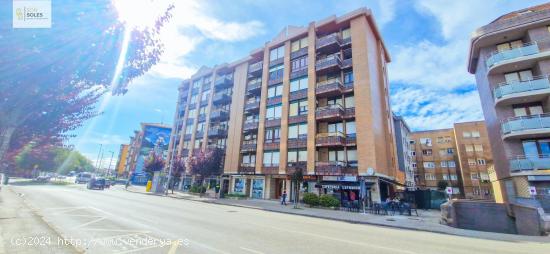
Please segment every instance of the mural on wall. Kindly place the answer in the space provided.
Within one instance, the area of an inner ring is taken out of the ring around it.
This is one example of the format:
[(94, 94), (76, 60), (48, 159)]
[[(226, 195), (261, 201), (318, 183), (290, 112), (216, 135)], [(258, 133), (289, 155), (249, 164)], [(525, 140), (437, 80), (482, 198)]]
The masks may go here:
[(135, 169), (135, 174), (141, 174), (143, 171), (144, 163), (147, 159), (150, 154), (153, 153), (162, 154), (163, 158), (166, 158), (169, 144), (170, 140), (171, 128), (168, 128), (156, 126), (145, 125), (144, 129), (144, 133)]

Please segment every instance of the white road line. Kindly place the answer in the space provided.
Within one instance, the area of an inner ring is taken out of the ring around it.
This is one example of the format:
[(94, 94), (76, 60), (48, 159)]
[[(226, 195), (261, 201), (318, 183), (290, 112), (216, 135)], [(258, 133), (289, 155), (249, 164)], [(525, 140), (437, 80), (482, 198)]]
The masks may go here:
[(258, 254), (265, 254), (262, 252), (258, 251), (244, 247), (240, 247), (240, 249), (253, 253)]
[(99, 218), (95, 220), (93, 220), (89, 222), (81, 224), (72, 228), (72, 229), (76, 229), (87, 226), (88, 225), (101, 221), (107, 219), (104, 217), (100, 217), (102, 218)]
[(172, 243), (170, 248), (167, 254), (175, 254), (177, 249), (179, 246), (179, 241), (175, 240)]

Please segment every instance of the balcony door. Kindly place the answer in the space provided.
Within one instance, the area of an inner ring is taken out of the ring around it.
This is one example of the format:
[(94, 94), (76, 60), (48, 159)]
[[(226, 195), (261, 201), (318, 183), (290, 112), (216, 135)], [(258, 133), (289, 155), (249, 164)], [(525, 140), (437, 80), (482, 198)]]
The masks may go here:
[(540, 139), (536, 140), (526, 140), (522, 141), (523, 148), (524, 152), (525, 157), (538, 157), (539, 155), (548, 156), (550, 155), (550, 139)]
[(543, 114), (543, 109), (541, 104), (539, 103), (534, 103), (532, 104), (527, 104), (515, 105), (513, 106), (514, 110), (514, 114), (516, 117), (533, 115), (542, 114)]
[(532, 71), (530, 70), (525, 70), (517, 72), (512, 72), (504, 74), (505, 79), (507, 84), (515, 83), (520, 82), (528, 81), (533, 79)]

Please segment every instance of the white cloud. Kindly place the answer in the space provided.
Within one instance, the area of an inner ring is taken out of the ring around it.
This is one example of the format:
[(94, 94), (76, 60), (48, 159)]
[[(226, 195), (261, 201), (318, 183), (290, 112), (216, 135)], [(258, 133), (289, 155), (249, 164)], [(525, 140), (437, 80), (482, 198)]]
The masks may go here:
[(393, 82), (407, 85), (409, 87), (399, 89), (392, 94), (393, 110), (399, 114), (403, 115), (411, 126), (416, 129), (448, 128), (455, 122), (483, 119), (479, 98), (477, 91), (464, 93), (456, 92), (457, 88), (461, 90), (468, 90), (476, 82), (473, 76), (466, 71), (467, 66), (470, 36), (474, 30), (509, 12), (537, 4), (541, 2), (487, 0), (487, 1), (470, 0), (454, 1), (428, 0), (417, 0), (415, 4), (415, 10), (422, 15), (434, 17), (440, 26), (441, 36), (443, 40), (438, 42), (426, 40), (416, 44), (399, 45), (394, 47), (393, 61), (390, 66), (389, 78)]
[(396, 0), (378, 0), (377, 3), (379, 8), (380, 14), (381, 15), (377, 15), (378, 19), (377, 20), (380, 24), (380, 26), (383, 26), (393, 20), (395, 16)]
[[(166, 78), (186, 78), (193, 74), (201, 63), (191, 63), (185, 59), (188, 54), (197, 49), (198, 45), (207, 39), (228, 42), (232, 42), (245, 40), (263, 33), (263, 23), (253, 20), (242, 22), (226, 21), (212, 16), (209, 12), (209, 8), (205, 1), (193, 0), (180, 1), (168, 0), (161, 0), (153, 1), (152, 5), (150, 0), (117, 0), (128, 3), (122, 5), (128, 8), (132, 8), (132, 12), (122, 12), (126, 17), (123, 19), (142, 25), (143, 21), (139, 18), (143, 17), (147, 20), (154, 20), (146, 18), (151, 16), (150, 12), (161, 10), (158, 6), (162, 6), (166, 7), (170, 4), (174, 5), (172, 12), (172, 17), (166, 25), (162, 28), (160, 37), (165, 47), (159, 63), (153, 67), (150, 73), (157, 77)], [(136, 4), (141, 7), (139, 8), (133, 8)], [(138, 4), (136, 3), (145, 2), (144, 4)]]

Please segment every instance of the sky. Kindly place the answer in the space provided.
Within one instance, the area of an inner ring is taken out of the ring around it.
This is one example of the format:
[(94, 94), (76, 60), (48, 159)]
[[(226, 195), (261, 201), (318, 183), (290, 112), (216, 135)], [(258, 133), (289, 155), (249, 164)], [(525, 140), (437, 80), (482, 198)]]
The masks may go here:
[(165, 49), (160, 62), (144, 75), (134, 80), (129, 86), (129, 92), (123, 96), (105, 96), (100, 105), (101, 115), (89, 121), (76, 131), (77, 137), (69, 141), (90, 160), (96, 161), (101, 143), (105, 151), (104, 160), (108, 164), (111, 155), (110, 151), (114, 151), (113, 167), (116, 160), (120, 145), (129, 141), (133, 131), (139, 129), (141, 122), (162, 122), (169, 125), (173, 122), (177, 99), (177, 88), (183, 79), (189, 78), (201, 66), (211, 66), (240, 59), (273, 38), (287, 25), (303, 26), (331, 15), (341, 15), (361, 7), (371, 8), (392, 60), (388, 70), (392, 111), (403, 116), (413, 130), (423, 130), (453, 127), (453, 123), (483, 119), (480, 102), (473, 76), (466, 71), (470, 35), (475, 29), (488, 23), (506, 13), (539, 4), (545, 1), (463, 0), (411, 0), (407, 1), (385, 0), (354, 1), (350, 0), (321, 1), (317, 0), (280, 0), (276, 1), (258, 0), (189, 0), (181, 1), (159, 0), (151, 4), (149, 0), (119, 0), (118, 7), (122, 20), (137, 27), (147, 25), (152, 15), (166, 7), (170, 3), (174, 3), (173, 17), (160, 33)]

